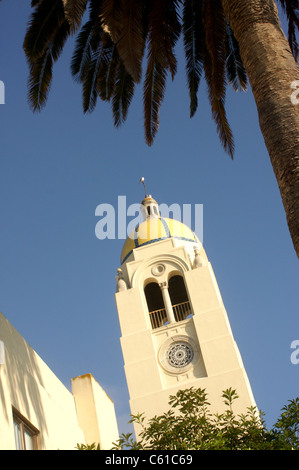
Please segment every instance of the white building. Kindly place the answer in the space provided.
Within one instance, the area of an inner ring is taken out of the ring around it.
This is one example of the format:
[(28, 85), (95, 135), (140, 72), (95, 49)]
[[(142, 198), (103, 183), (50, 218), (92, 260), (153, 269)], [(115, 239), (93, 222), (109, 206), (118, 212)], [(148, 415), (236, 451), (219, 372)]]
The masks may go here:
[(88, 374), (72, 379), (72, 393), (66, 388), (38, 355), (2, 314), (0, 314), (0, 450), (28, 450), (32, 449), (43, 450), (74, 450), (77, 444), (100, 444), (101, 449), (109, 450), (119, 436), (113, 402), (92, 376)]
[[(235, 413), (245, 412), (248, 407), (256, 405), (239, 351), (233, 336), (225, 309), (212, 267), (202, 246), (195, 234), (185, 225), (178, 221), (160, 217), (158, 203), (150, 196), (146, 196), (141, 207), (144, 214), (144, 221), (138, 225), (124, 243), (121, 258), (121, 266), (118, 271), (116, 300), (121, 330), (121, 341), (132, 414), (144, 413), (147, 419), (167, 412), (169, 395), (174, 395), (179, 389), (192, 387), (206, 389), (213, 413), (223, 411), (222, 391), (231, 387), (236, 390), (240, 398), (236, 403)], [(138, 437), (138, 426), (135, 431)]]

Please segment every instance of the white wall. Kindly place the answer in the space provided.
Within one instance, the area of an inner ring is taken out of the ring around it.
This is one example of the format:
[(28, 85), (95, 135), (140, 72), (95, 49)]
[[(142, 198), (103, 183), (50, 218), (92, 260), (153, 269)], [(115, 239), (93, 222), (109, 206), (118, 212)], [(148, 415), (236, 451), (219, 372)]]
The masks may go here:
[[(78, 422), (75, 399), (71, 392), (66, 388), (38, 355), (28, 344), (4, 316), (0, 312), (0, 341), (1, 347), (0, 376), (0, 450), (15, 450), (12, 406), (39, 431), (38, 448), (42, 450), (73, 450), (78, 443), (85, 443), (85, 437), (86, 429), (82, 429)], [(108, 410), (103, 408), (94, 419), (101, 415), (101, 440), (105, 441), (106, 426), (110, 429), (110, 422), (116, 420), (113, 403)], [(92, 408), (91, 413), (96, 411)]]

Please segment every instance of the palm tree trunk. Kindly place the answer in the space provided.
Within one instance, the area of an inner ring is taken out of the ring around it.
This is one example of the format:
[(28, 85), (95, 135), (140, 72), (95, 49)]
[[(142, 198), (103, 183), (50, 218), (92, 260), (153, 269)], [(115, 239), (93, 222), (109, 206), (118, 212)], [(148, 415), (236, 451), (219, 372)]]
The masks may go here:
[(294, 91), (291, 87), (292, 82), (299, 79), (299, 71), (290, 49), (289, 45), (280, 25), (276, 6), (273, 0), (222, 0), (224, 11), (236, 38), (239, 43), (241, 56), (247, 72), (257, 107), (260, 126), (278, 184), (286, 214), (289, 229), (298, 258), (299, 256), (299, 113), (299, 107), (298, 100), (291, 100), (291, 96)]

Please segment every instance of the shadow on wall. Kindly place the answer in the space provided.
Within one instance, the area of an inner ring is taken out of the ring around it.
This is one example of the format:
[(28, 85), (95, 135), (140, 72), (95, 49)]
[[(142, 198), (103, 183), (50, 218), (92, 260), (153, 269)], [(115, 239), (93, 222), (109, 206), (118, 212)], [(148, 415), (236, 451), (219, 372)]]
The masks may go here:
[[(9, 423), (12, 419), (12, 405), (35, 426), (39, 429), (41, 440), (48, 432), (41, 393), (43, 389), (46, 389), (40, 369), (41, 364), (47, 367), (35, 352), (24, 339), (0, 312), (0, 340), (2, 340), (5, 348), (5, 364), (0, 364), (0, 397), (3, 413), (3, 418)], [(40, 445), (43, 446), (43, 441)]]

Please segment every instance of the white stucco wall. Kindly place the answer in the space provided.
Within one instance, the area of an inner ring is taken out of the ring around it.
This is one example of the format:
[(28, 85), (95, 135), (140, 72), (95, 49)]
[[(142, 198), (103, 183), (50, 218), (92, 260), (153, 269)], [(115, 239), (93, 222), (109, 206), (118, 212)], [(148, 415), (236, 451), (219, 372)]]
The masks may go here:
[[(91, 422), (90, 420), (79, 424), (74, 395), (62, 383), (39, 356), (3, 315), (0, 312), (0, 435), (0, 450), (15, 450), (15, 444), (13, 422), (13, 407), (38, 430), (38, 450), (73, 450), (77, 444), (87, 443), (85, 439)], [(94, 399), (91, 403), (87, 397), (80, 397), (84, 410), (99, 430), (99, 440), (107, 445), (106, 435), (110, 438), (111, 423), (114, 423), (114, 431), (116, 421), (114, 406), (110, 399), (108, 408), (105, 392), (99, 386), (95, 388)], [(88, 400), (85, 404), (83, 398)]]
[(85, 441), (87, 444), (100, 443), (100, 450), (109, 450), (113, 447), (113, 443), (117, 441), (119, 437), (118, 427), (115, 414), (114, 403), (90, 373), (72, 379), (72, 391), (75, 398), (78, 419), (79, 423), (85, 434)]

